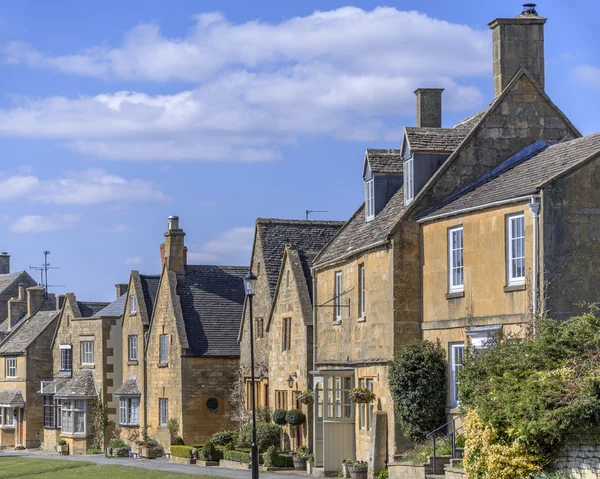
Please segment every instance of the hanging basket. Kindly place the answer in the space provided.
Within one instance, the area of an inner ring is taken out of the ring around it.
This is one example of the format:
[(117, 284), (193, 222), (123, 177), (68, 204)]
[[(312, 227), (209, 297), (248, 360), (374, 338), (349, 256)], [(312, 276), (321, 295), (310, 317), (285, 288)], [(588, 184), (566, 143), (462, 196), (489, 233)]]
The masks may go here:
[(309, 389), (310, 390), (304, 391), (298, 395), (298, 399), (301, 403), (306, 405), (310, 405), (314, 404), (314, 395), (313, 391)]
[(376, 396), (373, 392), (366, 388), (353, 388), (349, 393), (350, 399), (356, 403), (364, 404), (373, 402), (376, 398)]

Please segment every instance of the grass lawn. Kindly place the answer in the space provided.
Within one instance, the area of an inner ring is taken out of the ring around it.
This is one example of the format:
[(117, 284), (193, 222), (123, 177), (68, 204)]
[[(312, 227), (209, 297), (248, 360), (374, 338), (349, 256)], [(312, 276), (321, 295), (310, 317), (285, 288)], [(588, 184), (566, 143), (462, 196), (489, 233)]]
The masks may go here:
[(148, 470), (135, 467), (119, 466), (102, 466), (87, 462), (11, 457), (0, 457), (0, 479), (11, 478), (59, 479), (80, 479), (84, 478), (95, 479), (169, 479), (188, 479), (192, 478), (209, 479), (223, 479), (212, 476), (195, 476), (191, 475)]

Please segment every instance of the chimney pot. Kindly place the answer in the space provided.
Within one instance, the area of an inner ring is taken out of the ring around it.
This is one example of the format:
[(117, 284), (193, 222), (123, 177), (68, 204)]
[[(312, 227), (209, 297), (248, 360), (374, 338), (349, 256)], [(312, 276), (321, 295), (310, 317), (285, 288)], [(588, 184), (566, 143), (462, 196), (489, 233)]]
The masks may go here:
[[(179, 216), (169, 216), (168, 221), (168, 230), (165, 234), (164, 253), (164, 261), (168, 270), (178, 273), (185, 273), (186, 255), (184, 242), (185, 232), (179, 228)], [(161, 258), (163, 254), (163, 248), (161, 244)]]
[(10, 256), (7, 252), (3, 252), (1, 253), (0, 254), (0, 274), (9, 274), (10, 272)]
[(169, 216), (168, 219), (168, 229), (171, 230), (175, 229), (179, 229), (179, 217), (177, 216)]
[(18, 299), (21, 300), (25, 299), (25, 288), (23, 283), (20, 283), (18, 286)]
[(417, 98), (416, 125), (418, 127), (422, 127), (441, 128), (442, 124), (442, 93), (445, 89), (437, 88), (420, 88), (414, 91)]

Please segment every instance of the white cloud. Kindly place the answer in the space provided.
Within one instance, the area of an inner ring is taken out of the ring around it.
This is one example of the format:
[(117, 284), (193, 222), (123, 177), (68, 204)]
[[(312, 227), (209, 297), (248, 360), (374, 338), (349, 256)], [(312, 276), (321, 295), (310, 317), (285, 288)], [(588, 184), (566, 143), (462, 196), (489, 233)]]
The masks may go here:
[[(234, 25), (217, 12), (195, 16), (195, 24), (184, 38), (165, 37), (157, 25), (141, 25), (128, 31), (122, 44), (114, 48), (98, 47), (65, 56), (46, 55), (23, 43), (8, 43), (0, 53), (6, 63), (24, 63), (32, 67), (115, 80), (188, 81), (192, 84), (188, 90), (159, 95), (130, 91), (109, 92), (94, 96), (15, 99), (14, 105), (0, 111), (0, 135), (53, 139), (68, 149), (102, 158), (140, 160), (272, 161), (281, 158), (280, 148), (304, 135), (323, 136), (355, 140), (397, 139), (397, 117), (404, 115), (414, 116), (416, 87), (444, 87), (444, 109), (469, 113), (483, 105), (482, 91), (468, 83), (469, 78), (490, 73), (490, 32), (437, 20), (420, 13), (380, 7), (370, 11), (347, 7), (271, 24), (257, 21)], [(387, 126), (394, 118), (395, 128)]]
[(54, 204), (85, 205), (116, 202), (120, 203), (154, 201), (170, 201), (169, 197), (156, 189), (151, 182), (137, 179), (129, 180), (117, 175), (112, 175), (101, 169), (91, 169), (85, 171), (69, 173), (60, 178), (41, 180), (33, 176), (13, 176), (4, 178), (0, 177), (0, 199), (14, 199), (20, 197), (27, 197), (35, 201)]
[(125, 260), (125, 264), (132, 265), (137, 265), (141, 263), (142, 261), (142, 257), (140, 256), (136, 256), (134, 257), (126, 258)]
[(21, 217), (14, 223), (10, 225), (9, 230), (15, 233), (39, 233), (50, 232), (68, 229), (82, 217), (80, 215), (67, 214), (63, 215), (44, 216), (38, 215), (26, 215)]
[(252, 248), (254, 233), (254, 228), (250, 227), (236, 227), (221, 234), (217, 237), (199, 246), (192, 246), (188, 253), (188, 261), (192, 263), (226, 265), (229, 264), (248, 264)]
[(577, 81), (582, 84), (590, 86), (596, 88), (600, 88), (600, 67), (596, 67), (589, 65), (581, 65), (574, 68), (573, 73)]

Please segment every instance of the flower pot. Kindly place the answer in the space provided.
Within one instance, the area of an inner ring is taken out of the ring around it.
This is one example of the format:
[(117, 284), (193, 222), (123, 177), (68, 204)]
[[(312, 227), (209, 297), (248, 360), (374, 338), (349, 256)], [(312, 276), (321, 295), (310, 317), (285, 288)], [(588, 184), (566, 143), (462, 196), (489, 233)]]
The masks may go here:
[(350, 477), (348, 466), (344, 463), (343, 462), (342, 467), (343, 477), (347, 479), (351, 478)]
[(349, 466), (348, 469), (350, 474), (350, 478), (353, 479), (367, 479), (368, 470), (368, 466)]
[(307, 466), (306, 465), (307, 462), (305, 457), (295, 456), (293, 458), (294, 470), (301, 471), (305, 471)]
[(57, 452), (62, 455), (68, 455), (68, 445), (57, 445), (56, 448)]
[(306, 469), (307, 473), (312, 475), (314, 464), (314, 462), (312, 461), (307, 460), (306, 463)]
[(145, 446), (142, 449), (142, 454), (141, 452), (142, 457), (149, 459), (155, 459), (155, 453), (154, 448)]

